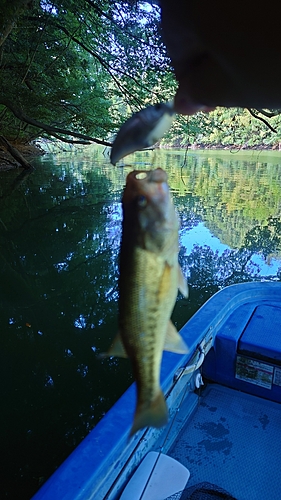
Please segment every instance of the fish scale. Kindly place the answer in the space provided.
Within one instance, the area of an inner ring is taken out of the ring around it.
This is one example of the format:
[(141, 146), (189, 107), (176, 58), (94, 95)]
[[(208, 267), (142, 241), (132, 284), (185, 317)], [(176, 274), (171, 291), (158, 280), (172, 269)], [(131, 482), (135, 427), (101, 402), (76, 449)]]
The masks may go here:
[(160, 371), (163, 349), (185, 354), (189, 350), (169, 320), (175, 304), (178, 288), (187, 296), (187, 287), (178, 264), (178, 219), (167, 184), (167, 174), (160, 168), (153, 171), (135, 171), (128, 175), (123, 198), (123, 221), (120, 260), (119, 295), (119, 332), (107, 354), (112, 355), (127, 356), (131, 359), (133, 371), (137, 386), (137, 405), (131, 435), (139, 429), (148, 426), (160, 427), (168, 422), (168, 413), (165, 399), (160, 387)]

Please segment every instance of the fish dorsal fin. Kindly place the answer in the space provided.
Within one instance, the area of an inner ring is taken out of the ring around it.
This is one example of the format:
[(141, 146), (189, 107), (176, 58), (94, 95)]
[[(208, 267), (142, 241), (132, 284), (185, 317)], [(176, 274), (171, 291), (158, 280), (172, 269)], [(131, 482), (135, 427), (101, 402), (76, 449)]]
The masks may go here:
[(186, 280), (179, 265), (178, 266), (178, 287), (183, 296), (187, 298), (189, 294), (187, 281)]
[(165, 350), (181, 354), (186, 354), (190, 351), (182, 338), (177, 331), (175, 327), (169, 319), (166, 335), (164, 349)]
[(112, 343), (112, 344), (106, 353), (101, 354), (101, 357), (107, 357), (114, 356), (126, 358), (128, 357), (123, 344), (120, 333), (118, 332)]

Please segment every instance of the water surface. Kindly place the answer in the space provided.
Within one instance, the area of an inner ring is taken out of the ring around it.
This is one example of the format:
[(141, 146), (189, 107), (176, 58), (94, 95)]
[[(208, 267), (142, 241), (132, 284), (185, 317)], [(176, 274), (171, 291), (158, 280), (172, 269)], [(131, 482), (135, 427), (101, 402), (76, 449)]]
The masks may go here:
[(211, 295), (224, 286), (237, 282), (257, 280), (280, 280), (281, 266), (281, 172), (280, 153), (240, 152), (236, 154), (213, 151), (199, 152), (166, 151), (138, 153), (126, 159), (123, 166), (114, 168), (102, 153), (102, 148), (91, 148), (82, 153), (47, 155), (34, 161), (37, 171), (21, 180), (18, 171), (0, 173), (0, 244), (1, 398), (2, 402), (0, 415), (2, 460), (0, 498), (28, 499), (100, 419), (133, 380), (128, 360), (111, 359), (99, 360), (97, 354), (106, 350), (117, 329), (117, 303), (118, 255), (122, 214), (120, 200), (127, 174), (134, 168), (143, 169), (162, 167), (167, 171), (171, 188), (181, 221), (180, 238), (181, 242), (180, 261), (190, 284), (190, 296), (188, 300), (179, 297), (173, 315), (173, 320), (179, 329)]

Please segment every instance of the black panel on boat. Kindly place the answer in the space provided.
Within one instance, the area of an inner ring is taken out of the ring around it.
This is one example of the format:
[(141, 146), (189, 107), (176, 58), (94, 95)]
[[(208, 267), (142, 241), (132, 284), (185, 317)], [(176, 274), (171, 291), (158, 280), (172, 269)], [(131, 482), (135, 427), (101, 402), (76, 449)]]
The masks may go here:
[(237, 500), (225, 490), (216, 485), (212, 484), (208, 482), (203, 482), (198, 484), (197, 484), (183, 490), (173, 495), (166, 498), (165, 500)]

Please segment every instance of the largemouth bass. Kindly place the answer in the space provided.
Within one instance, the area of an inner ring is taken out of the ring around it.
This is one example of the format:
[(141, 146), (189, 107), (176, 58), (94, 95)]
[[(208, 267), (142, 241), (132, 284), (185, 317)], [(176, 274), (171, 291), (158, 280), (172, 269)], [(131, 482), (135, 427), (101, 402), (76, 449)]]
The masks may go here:
[(188, 348), (170, 320), (179, 288), (184, 296), (188, 296), (188, 288), (178, 263), (178, 237), (179, 221), (170, 194), (167, 182), (167, 174), (159, 168), (152, 171), (134, 171), (128, 175), (122, 201), (123, 209), (123, 223), (120, 259), (119, 298), (119, 332), (107, 354), (111, 356), (128, 356), (131, 360), (137, 387), (137, 405), (133, 424), (130, 435), (146, 426), (161, 427), (167, 423), (168, 415), (166, 403), (160, 387), (160, 368), (163, 349), (183, 354), (188, 352)]
[(172, 102), (167, 103), (159, 103), (153, 106), (149, 106), (134, 114), (122, 125), (114, 141), (111, 151), (110, 160), (113, 165), (118, 161), (129, 154), (134, 152), (151, 146), (159, 140), (170, 127), (175, 115)]

